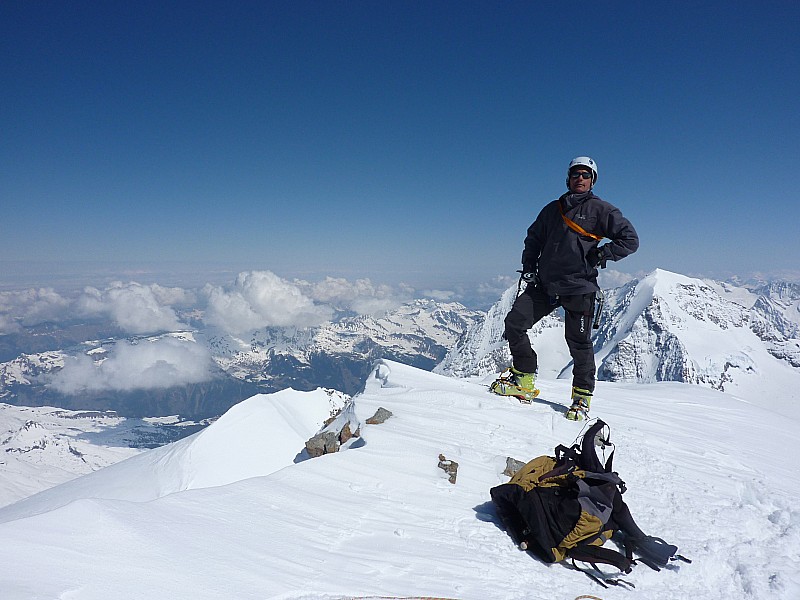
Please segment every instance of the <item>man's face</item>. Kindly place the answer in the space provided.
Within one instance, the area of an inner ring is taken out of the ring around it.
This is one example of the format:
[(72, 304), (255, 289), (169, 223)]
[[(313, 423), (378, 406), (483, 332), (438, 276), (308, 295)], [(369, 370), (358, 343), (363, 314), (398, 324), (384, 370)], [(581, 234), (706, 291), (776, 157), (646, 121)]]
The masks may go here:
[(570, 171), (569, 188), (573, 193), (581, 193), (589, 191), (592, 186), (592, 172), (588, 169), (579, 167), (573, 169)]

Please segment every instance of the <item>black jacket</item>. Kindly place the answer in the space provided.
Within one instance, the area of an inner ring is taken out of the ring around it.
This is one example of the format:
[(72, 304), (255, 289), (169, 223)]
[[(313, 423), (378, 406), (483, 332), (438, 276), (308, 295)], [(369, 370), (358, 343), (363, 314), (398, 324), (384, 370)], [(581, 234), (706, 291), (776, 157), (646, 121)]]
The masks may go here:
[(635, 252), (639, 245), (638, 235), (632, 225), (617, 208), (595, 196), (592, 191), (582, 194), (567, 193), (545, 206), (528, 230), (522, 257), (523, 271), (528, 272), (537, 272), (547, 294), (562, 296), (583, 294), (598, 291), (597, 279), (598, 271), (586, 258), (590, 250), (598, 246), (598, 241), (580, 234), (567, 226), (559, 209), (560, 202), (565, 215), (589, 233), (609, 239), (610, 243), (600, 246), (604, 260), (617, 261)]

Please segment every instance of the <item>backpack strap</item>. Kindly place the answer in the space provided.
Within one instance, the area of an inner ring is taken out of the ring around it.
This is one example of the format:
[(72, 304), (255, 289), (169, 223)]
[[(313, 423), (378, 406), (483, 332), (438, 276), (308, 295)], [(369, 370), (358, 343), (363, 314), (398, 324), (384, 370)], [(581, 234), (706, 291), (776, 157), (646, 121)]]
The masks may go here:
[(657, 572), (662, 568), (668, 567), (672, 561), (680, 561), (691, 563), (691, 560), (677, 553), (678, 547), (668, 543), (661, 538), (653, 536), (647, 536), (636, 538), (627, 536), (624, 540), (624, 545), (626, 549), (626, 553), (630, 558), (634, 552), (639, 556), (638, 561), (642, 562)]
[(599, 563), (609, 564), (615, 567), (623, 573), (630, 573), (632, 567), (633, 561), (621, 553), (611, 549), (599, 546), (582, 543), (567, 551), (567, 556), (572, 559), (592, 564)]
[(602, 432), (609, 426), (601, 419), (597, 419), (584, 434), (579, 446), (575, 446), (580, 453), (580, 465), (584, 470), (594, 472), (611, 472), (613, 465), (613, 457), (614, 451), (611, 452), (605, 464), (600, 461), (595, 446), (599, 443), (604, 449), (609, 446), (615, 447)]
[(554, 477), (566, 475), (579, 468), (578, 459), (579, 461), (579, 447), (576, 445), (569, 448), (563, 445), (558, 445), (555, 449), (555, 466), (549, 471), (539, 477), (540, 481)]
[(556, 464), (559, 466), (569, 463), (576, 467), (581, 466), (579, 462), (580, 456), (581, 456), (580, 447), (576, 444), (570, 447), (559, 444), (555, 449), (555, 454)]
[[(615, 449), (612, 449), (612, 450), (605, 464), (604, 468), (606, 472), (612, 472), (613, 468), (613, 460)], [(624, 493), (624, 489), (621, 491)], [(624, 481), (623, 483), (623, 487), (624, 487)]]

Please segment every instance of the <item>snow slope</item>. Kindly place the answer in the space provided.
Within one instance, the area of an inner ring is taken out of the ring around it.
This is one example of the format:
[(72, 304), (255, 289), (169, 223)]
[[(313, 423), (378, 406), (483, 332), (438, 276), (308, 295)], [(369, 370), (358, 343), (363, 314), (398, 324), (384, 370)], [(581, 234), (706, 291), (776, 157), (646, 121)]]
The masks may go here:
[(145, 502), (173, 493), (190, 489), (219, 486), (249, 478), (269, 474), (293, 463), (303, 449), (305, 441), (315, 434), (325, 421), (346, 403), (347, 396), (336, 391), (319, 389), (313, 392), (299, 392), (288, 389), (269, 395), (257, 395), (233, 407), (209, 427), (193, 435), (63, 483), (53, 492), (47, 490), (11, 505), (0, 519), (4, 521), (10, 515), (49, 511), (81, 498), (123, 499), (128, 501)]
[[(640, 564), (628, 578), (638, 591), (600, 587), (585, 576), (560, 565), (546, 565), (517, 550), (498, 524), (489, 497), (489, 488), (503, 482), (506, 457), (528, 460), (576, 439), (582, 426), (563, 419), (569, 381), (541, 378), (542, 402), (526, 405), (488, 393), (484, 381), (451, 379), (389, 361), (379, 361), (354, 405), (362, 423), (383, 406), (394, 413), (383, 425), (363, 425), (361, 443), (341, 452), (303, 461), (301, 438), (287, 433), (322, 407), (297, 391), (247, 399), (203, 432), (0, 509), (0, 587), (3, 599), (63, 598), (72, 600), (249, 598), (291, 600), (332, 599), (372, 596), (436, 596), (464, 599), (572, 599), (585, 593), (609, 599), (640, 597), (650, 600), (685, 598), (797, 599), (800, 595), (800, 513), (794, 500), (800, 491), (793, 459), (800, 449), (795, 420), (778, 416), (722, 392), (682, 383), (598, 383), (594, 411), (611, 425), (616, 469), (629, 486), (625, 497), (642, 530), (677, 544), (693, 564), (657, 573)], [(439, 453), (460, 464), (455, 486), (437, 466)], [(205, 447), (199, 455), (186, 450), (194, 445)], [(273, 416), (255, 421), (262, 409)]]
[(0, 507), (40, 491), (138, 454), (140, 450), (128, 446), (126, 438), (133, 438), (133, 424), (111, 413), (101, 413), (93, 411), (72, 411), (49, 407), (20, 407), (0, 404)]

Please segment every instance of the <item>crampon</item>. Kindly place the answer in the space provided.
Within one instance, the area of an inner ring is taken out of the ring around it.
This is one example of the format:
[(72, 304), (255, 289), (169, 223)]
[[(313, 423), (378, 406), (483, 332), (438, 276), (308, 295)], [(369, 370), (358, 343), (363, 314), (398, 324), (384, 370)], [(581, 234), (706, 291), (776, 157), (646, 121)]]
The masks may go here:
[(490, 391), (496, 394), (506, 396), (511, 396), (516, 398), (523, 403), (531, 403), (533, 399), (539, 395), (540, 390), (535, 388), (531, 389), (524, 388), (517, 385), (517, 381), (516, 376), (512, 373), (510, 369), (506, 369), (490, 386)]

